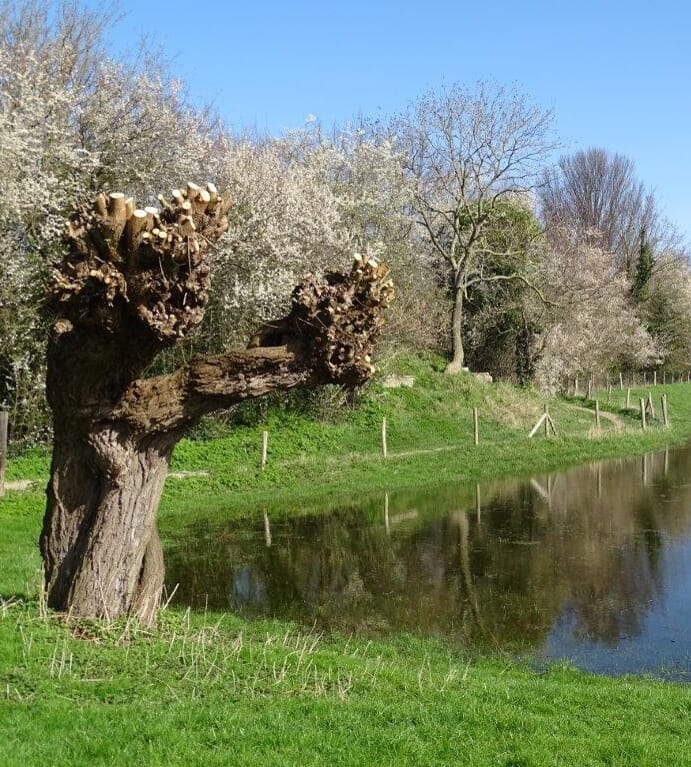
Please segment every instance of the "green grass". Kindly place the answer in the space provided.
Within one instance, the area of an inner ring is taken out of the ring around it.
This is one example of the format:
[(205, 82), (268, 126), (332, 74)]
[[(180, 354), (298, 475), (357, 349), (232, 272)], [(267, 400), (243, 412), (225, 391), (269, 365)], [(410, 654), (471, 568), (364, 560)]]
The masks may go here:
[(0, 763), (4, 765), (268, 765), (579, 765), (690, 765), (687, 736), (691, 699), (687, 686), (645, 680), (597, 678), (557, 665), (540, 674), (508, 660), (474, 658), (435, 642), (402, 637), (384, 643), (322, 636), (271, 622), (244, 623), (231, 616), (165, 613), (153, 637), (124, 622), (110, 626), (47, 619), (32, 605), (6, 605), (0, 611), (0, 681)]
[[(243, 427), (210, 441), (183, 440), (175, 451), (172, 469), (208, 472), (208, 476), (168, 480), (162, 504), (162, 526), (183, 524), (196, 515), (208, 516), (219, 510), (223, 515), (250, 514), (259, 507), (268, 511), (311, 510), (338, 505), (355, 495), (450, 482), (455, 484), (556, 469), (596, 459), (641, 453), (691, 438), (691, 384), (661, 386), (654, 390), (657, 404), (663, 391), (668, 395), (672, 428), (663, 429), (658, 420), (643, 434), (637, 410), (623, 411), (624, 392), (614, 391), (610, 405), (602, 391), (601, 409), (616, 416), (624, 427), (620, 432), (603, 418), (601, 432), (595, 432), (594, 414), (581, 408), (593, 408), (595, 403), (563, 398), (547, 399), (532, 389), (522, 390), (505, 384), (483, 385), (471, 376), (444, 376), (440, 360), (401, 359), (395, 372), (415, 374), (415, 388), (385, 389), (376, 384), (370, 387), (360, 408), (335, 423), (323, 423), (298, 415), (271, 416), (254, 426)], [(526, 436), (548, 402), (559, 436), (546, 439), (541, 431), (532, 440)], [(269, 454), (266, 470), (260, 470), (261, 431), (269, 431)], [(480, 446), (473, 445), (472, 407), (477, 407), (480, 415)], [(387, 417), (389, 459), (381, 456), (381, 423)], [(632, 403), (645, 392), (633, 390)]]
[[(264, 509), (318, 507), (339, 503), (343, 496), (437, 483), (473, 481), (554, 469), (596, 459), (644, 452), (691, 438), (691, 384), (659, 386), (653, 390), (658, 407), (661, 393), (668, 394), (672, 428), (663, 429), (657, 419), (646, 433), (641, 431), (638, 410), (623, 411), (625, 392), (615, 389), (608, 405), (606, 392), (599, 392), (602, 410), (616, 416), (624, 427), (619, 432), (603, 417), (601, 432), (595, 432), (594, 413), (582, 410), (595, 405), (582, 399), (546, 398), (536, 391), (499, 383), (488, 386), (469, 375), (445, 376), (442, 359), (404, 356), (388, 364), (395, 373), (411, 373), (417, 380), (414, 388), (386, 389), (376, 382), (369, 387), (358, 408), (339, 415), (335, 422), (327, 423), (303, 415), (269, 409), (260, 420), (253, 411), (253, 425), (225, 429), (214, 427), (215, 438), (202, 440), (183, 439), (175, 450), (171, 471), (203, 472), (207, 475), (168, 479), (162, 503), (162, 523), (184, 524), (193, 513), (209, 514), (216, 508), (225, 514), (250, 511), (260, 505)], [(47, 454), (38, 450), (10, 461), (7, 480), (25, 479), (46, 482), (49, 462)], [(546, 439), (541, 431), (531, 441), (527, 435), (547, 403), (560, 435)], [(269, 433), (268, 466), (260, 470), (261, 434), (266, 429)], [(473, 445), (472, 407), (478, 408), (480, 419), (480, 446)], [(381, 423), (387, 417), (389, 460), (381, 457)], [(632, 404), (646, 391), (638, 388), (632, 392)]]
[[(557, 765), (691, 765), (688, 737), (691, 693), (688, 686), (639, 678), (607, 679), (558, 665), (539, 673), (508, 658), (477, 656), (441, 641), (399, 636), (373, 642), (340, 636), (320, 636), (283, 622), (242, 620), (235, 616), (164, 611), (159, 628), (149, 633), (126, 621), (111, 625), (65, 621), (44, 612), (37, 597), (40, 565), (36, 543), (45, 499), (38, 485), (25, 493), (9, 492), (0, 505), (0, 765), (352, 765), (498, 765), (502, 767)], [(644, 436), (634, 414), (620, 413), (616, 402), (610, 408), (627, 424), (623, 433), (590, 434), (594, 418), (564, 399), (549, 402), (560, 437), (527, 439), (527, 432), (545, 404), (540, 394), (500, 385), (487, 387), (466, 376), (449, 379), (435, 369), (439, 361), (400, 360), (397, 372), (413, 372), (419, 381), (415, 389), (387, 390), (372, 386), (361, 409), (335, 424), (321, 424), (300, 416), (267, 416), (267, 420), (208, 441), (184, 441), (176, 452), (173, 469), (210, 472), (207, 477), (168, 480), (163, 501), (162, 527), (172, 533), (203, 514), (254, 514), (258, 505), (288, 513), (337, 504), (342, 495), (436, 482), (472, 480), (557, 467), (583, 460), (639, 452), (687, 439), (691, 431), (691, 385), (657, 387), (668, 394), (673, 428), (664, 431), (657, 423)], [(36, 452), (11, 461), (9, 479), (47, 479), (46, 455)], [(381, 417), (388, 417), (390, 458), (384, 462), (378, 451)], [(270, 430), (269, 466), (263, 473), (258, 466), (262, 428)], [(471, 407), (481, 411), (481, 445), (472, 445)], [(397, 453), (451, 446), (455, 449), (398, 457)]]

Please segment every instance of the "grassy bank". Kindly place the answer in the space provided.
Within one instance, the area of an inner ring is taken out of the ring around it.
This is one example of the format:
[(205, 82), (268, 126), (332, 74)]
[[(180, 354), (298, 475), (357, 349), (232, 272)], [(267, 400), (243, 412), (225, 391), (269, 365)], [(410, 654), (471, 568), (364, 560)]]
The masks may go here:
[(657, 682), (592, 677), (558, 666), (540, 674), (503, 660), (472, 660), (437, 643), (404, 637), (374, 644), (302, 633), (290, 626), (264, 622), (248, 624), (229, 616), (166, 614), (152, 638), (123, 623), (105, 628), (84, 623), (68, 627), (53, 619), (42, 619), (34, 606), (3, 606), (0, 621), (2, 699), (0, 703), (0, 762), (4, 765), (248, 765), (500, 765), (505, 766), (691, 764), (687, 738), (691, 701), (687, 687)]
[[(578, 398), (546, 398), (538, 392), (500, 383), (488, 385), (469, 375), (450, 377), (443, 374), (443, 359), (404, 357), (393, 361), (351, 411), (340, 411), (332, 422), (289, 411), (252, 409), (241, 424), (228, 429), (215, 425), (207, 429), (207, 439), (183, 440), (176, 449), (171, 469), (186, 476), (168, 478), (162, 505), (163, 522), (183, 523), (194, 512), (206, 514), (220, 508), (225, 515), (248, 512), (260, 505), (265, 509), (323, 507), (353, 494), (438, 483), (474, 481), (555, 469), (595, 459), (641, 453), (691, 438), (691, 384), (659, 386), (652, 390), (658, 417), (645, 434), (641, 429), (637, 402), (648, 390), (632, 390), (632, 410), (623, 410), (626, 392), (615, 388), (608, 403), (607, 392), (597, 392), (603, 414), (600, 430), (595, 429), (594, 402)], [(49, 457), (38, 451), (11, 461), (7, 479), (46, 481)], [(546, 440), (541, 430), (532, 440), (527, 435), (547, 403), (559, 434)], [(415, 377), (414, 388), (385, 389), (380, 383), (389, 372)], [(671, 425), (667, 430), (660, 425), (659, 398), (664, 392), (668, 395)], [(263, 430), (270, 434), (267, 469), (259, 468)], [(387, 418), (389, 459), (383, 460), (381, 450), (381, 419)], [(473, 444), (472, 408), (478, 408), (480, 423), (480, 445)]]
[[(47, 474), (47, 456), (37, 452), (10, 462), (10, 480), (35, 479), (38, 485), (24, 492), (9, 492), (0, 505), (0, 765), (238, 764), (438, 765), (628, 765), (691, 764), (687, 741), (691, 696), (688, 686), (642, 679), (606, 679), (558, 666), (539, 673), (509, 659), (477, 657), (442, 642), (402, 636), (373, 642), (338, 636), (320, 636), (286, 623), (242, 620), (234, 616), (165, 611), (158, 629), (150, 634), (124, 622), (107, 626), (84, 621), (67, 623), (44, 613), (38, 600), (39, 564), (36, 543), (44, 501), (40, 486)], [(538, 393), (499, 385), (486, 386), (469, 376), (449, 378), (439, 373), (439, 361), (399, 360), (396, 371), (416, 376), (415, 388), (387, 389), (373, 385), (359, 409), (330, 424), (275, 412), (213, 439), (183, 442), (175, 454), (173, 470), (208, 474), (168, 480), (162, 508), (162, 529), (176, 530), (201, 514), (252, 515), (258, 507), (284, 512), (337, 504), (345, 495), (443, 482), (456, 482), (558, 468), (569, 463), (650, 450), (691, 436), (691, 385), (657, 387), (669, 395), (671, 429), (655, 425), (643, 435), (636, 413), (621, 412), (622, 392), (616, 391), (598, 433), (588, 403), (559, 399), (548, 403), (559, 432), (558, 438), (526, 437), (546, 402)], [(381, 418), (388, 418), (390, 458), (380, 458)], [(261, 431), (270, 433), (268, 468), (259, 469)], [(472, 407), (480, 411), (480, 446), (473, 446)]]

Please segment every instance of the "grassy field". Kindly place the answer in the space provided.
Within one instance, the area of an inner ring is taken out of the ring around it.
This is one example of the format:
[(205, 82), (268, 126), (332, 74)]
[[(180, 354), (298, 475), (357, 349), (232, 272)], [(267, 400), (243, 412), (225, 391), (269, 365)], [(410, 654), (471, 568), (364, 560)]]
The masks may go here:
[(166, 614), (153, 637), (123, 623), (107, 627), (41, 617), (36, 605), (3, 605), (0, 623), (2, 698), (0, 705), (0, 762), (4, 765), (297, 765), (516, 765), (690, 765), (688, 742), (691, 695), (687, 687), (654, 681), (598, 678), (559, 666), (540, 674), (501, 659), (473, 659), (436, 643), (403, 637), (378, 644), (301, 632), (288, 625), (263, 622), (243, 623), (231, 616)]
[[(691, 765), (688, 743), (691, 692), (687, 686), (644, 679), (606, 679), (558, 666), (539, 673), (503, 657), (479, 657), (440, 642), (403, 636), (373, 642), (340, 636), (322, 636), (285, 623), (241, 620), (233, 615), (192, 614), (169, 608), (152, 634), (126, 622), (110, 625), (64, 620), (45, 613), (38, 597), (39, 563), (36, 545), (43, 504), (41, 486), (47, 475), (47, 456), (38, 451), (11, 461), (8, 478), (37, 480), (27, 492), (9, 492), (0, 503), (0, 765), (295, 765), (556, 765)], [(647, 451), (691, 436), (691, 385), (656, 387), (668, 394), (672, 427), (667, 431), (656, 423), (643, 435), (636, 414), (621, 412), (623, 393), (616, 390), (599, 434), (588, 403), (557, 399), (548, 403), (560, 436), (526, 438), (546, 401), (537, 393), (500, 385), (484, 386), (468, 375), (450, 379), (439, 373), (440, 360), (398, 360), (396, 372), (416, 375), (415, 389), (370, 388), (360, 409), (330, 424), (274, 411), (247, 413), (248, 424), (212, 439), (182, 442), (174, 457), (174, 470), (208, 474), (168, 480), (160, 514), (163, 531), (177, 530), (201, 515), (253, 515), (258, 506), (283, 513), (337, 504), (344, 495), (444, 481), (458, 482), (555, 468), (582, 460)], [(382, 460), (379, 448), (381, 417), (388, 420), (390, 458)], [(267, 470), (258, 468), (262, 429), (271, 433)], [(481, 445), (473, 446), (471, 408), (480, 409)]]

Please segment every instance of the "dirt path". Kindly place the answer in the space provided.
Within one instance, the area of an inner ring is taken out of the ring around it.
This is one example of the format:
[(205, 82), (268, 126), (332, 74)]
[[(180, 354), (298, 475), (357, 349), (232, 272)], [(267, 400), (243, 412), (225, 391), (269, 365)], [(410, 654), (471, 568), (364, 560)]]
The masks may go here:
[[(616, 431), (621, 431), (625, 430), (626, 426), (625, 422), (619, 417), (612, 413), (601, 410), (599, 419), (610, 422)], [(595, 410), (589, 408), (578, 406), (570, 406), (575, 410), (588, 413), (595, 417)]]

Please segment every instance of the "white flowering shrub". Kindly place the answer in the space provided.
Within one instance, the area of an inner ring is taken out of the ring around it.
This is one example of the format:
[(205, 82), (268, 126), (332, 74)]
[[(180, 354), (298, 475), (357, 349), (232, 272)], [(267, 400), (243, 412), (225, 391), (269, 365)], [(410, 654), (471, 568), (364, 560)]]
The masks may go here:
[(185, 92), (181, 82), (172, 78), (163, 78), (152, 70), (138, 71), (121, 63), (108, 61), (99, 65), (94, 73), (95, 87), (74, 115), (81, 147), (93, 160), (92, 174), (88, 181), (91, 190), (112, 189), (125, 190), (140, 202), (155, 203), (156, 194), (191, 180), (205, 182), (217, 174), (215, 123), (211, 116), (187, 106)]
[(404, 156), (396, 149), (393, 140), (384, 136), (369, 135), (364, 129), (345, 129), (326, 147), (329, 164), (328, 178), (336, 196), (344, 223), (359, 248), (368, 248), (389, 265), (395, 285), (396, 299), (387, 312), (387, 322), (384, 335), (384, 343), (424, 348), (441, 348), (447, 340), (448, 317), (444, 298), (445, 286), (440, 277), (438, 265), (421, 239), (421, 231), (414, 223), (410, 185), (406, 177)]
[(291, 291), (301, 275), (309, 272), (318, 273), (330, 268), (345, 267), (350, 261), (354, 250), (350, 235), (342, 224), (337, 199), (326, 182), (319, 166), (294, 156), (288, 139), (256, 142), (226, 138), (220, 148), (220, 165), (217, 182), (231, 198), (230, 228), (212, 260), (214, 301), (210, 314), (212, 331), (222, 345), (241, 344), (258, 324), (281, 315), (287, 307)]
[(614, 368), (639, 368), (654, 362), (659, 351), (643, 323), (637, 315), (631, 299), (630, 283), (624, 275), (615, 271), (610, 253), (587, 244), (578, 238), (563, 232), (545, 253), (540, 268), (545, 294), (553, 305), (534, 309), (542, 314), (543, 330), (539, 340), (540, 356), (536, 370), (536, 379), (539, 386), (552, 392), (564, 387), (571, 378), (592, 374), (602, 374)]
[(127, 66), (105, 58), (100, 49), (101, 21), (68, 2), (55, 8), (57, 21), (51, 21), (41, 2), (29, 2), (6, 5), (0, 23), (0, 210), (0, 408), (10, 409), (14, 437), (31, 437), (45, 421), (43, 370), (44, 341), (47, 324), (41, 317), (42, 284), (59, 249), (66, 218), (73, 206), (101, 189), (122, 189), (138, 195), (140, 202), (153, 202), (155, 193), (193, 178), (207, 180), (212, 172), (217, 130), (210, 115), (190, 109), (180, 85), (171, 78), (154, 74), (151, 63), (144, 59), (139, 65)]

